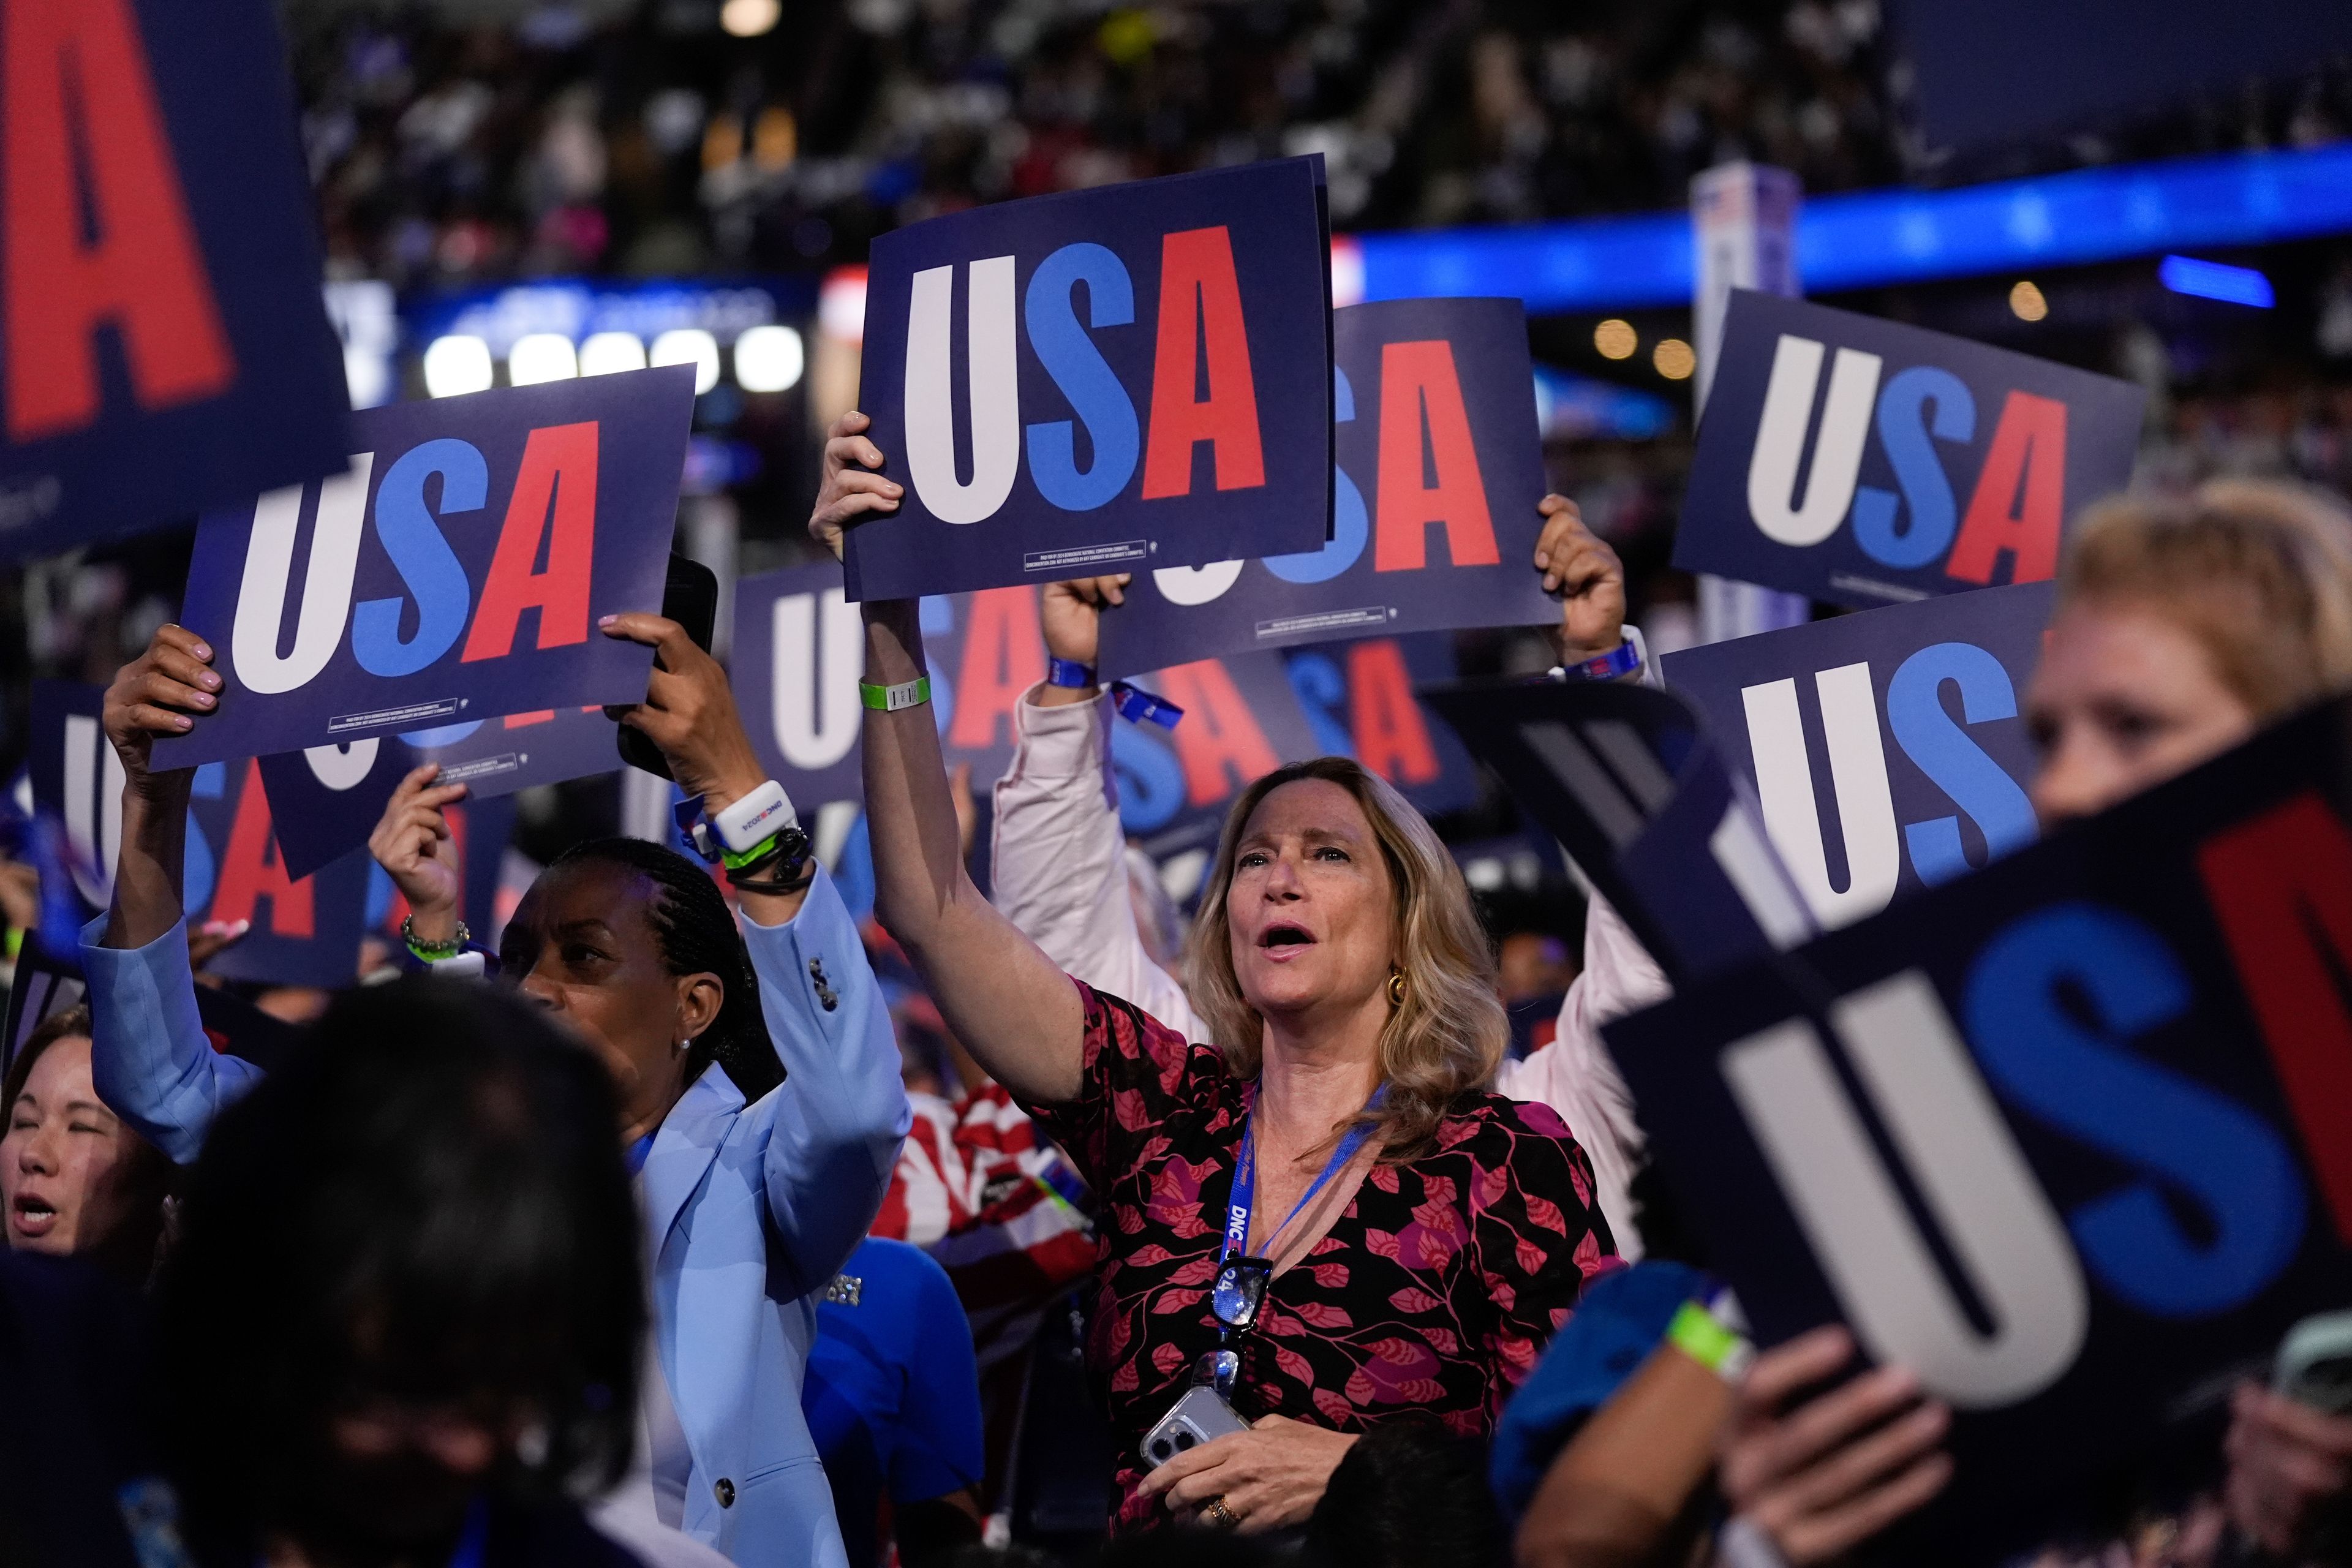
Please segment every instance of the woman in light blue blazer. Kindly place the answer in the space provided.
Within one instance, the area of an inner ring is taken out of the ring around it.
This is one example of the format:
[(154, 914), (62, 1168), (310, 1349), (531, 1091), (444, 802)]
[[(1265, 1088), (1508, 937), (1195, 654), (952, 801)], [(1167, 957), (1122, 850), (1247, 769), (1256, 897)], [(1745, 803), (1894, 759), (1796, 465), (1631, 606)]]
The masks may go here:
[[(744, 1564), (845, 1563), (826, 1482), (800, 1409), (803, 1369), (815, 1327), (815, 1302), (864, 1235), (880, 1202), (910, 1118), (891, 1029), (851, 918), (824, 873), (788, 837), (774, 854), (733, 869), (744, 918), (740, 938), (702, 868), (669, 850), (625, 840), (583, 847), (541, 875), (508, 926), (500, 957), (524, 992), (561, 1016), (613, 1072), (623, 1103), (622, 1138), (639, 1173), (653, 1276), (654, 1361), (646, 1379), (645, 1454), (608, 1509), (678, 1527)], [(82, 952), (93, 1015), (93, 1071), (101, 1099), (178, 1163), (193, 1160), (214, 1117), (259, 1078), (257, 1068), (210, 1048), (196, 1011), (180, 892), (189, 772), (150, 772), (152, 737), (186, 732), (217, 704), (211, 648), (186, 629), (166, 626), (108, 691), (103, 723), (127, 770), (112, 907), (84, 931)], [(611, 618), (604, 630), (657, 648), (647, 700), (621, 719), (660, 746), (678, 780), (713, 818), (765, 783), (720, 668), (671, 622), (635, 615)], [(463, 944), (457, 868), (441, 812), (464, 788), (433, 785), (430, 766), (405, 779), (370, 843), (413, 907), (407, 936), (420, 957)]]

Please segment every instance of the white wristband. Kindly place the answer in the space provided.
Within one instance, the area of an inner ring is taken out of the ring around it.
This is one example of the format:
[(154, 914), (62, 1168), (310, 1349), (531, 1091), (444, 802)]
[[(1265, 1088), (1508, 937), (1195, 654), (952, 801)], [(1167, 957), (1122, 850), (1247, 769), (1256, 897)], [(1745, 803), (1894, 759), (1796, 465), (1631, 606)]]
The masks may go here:
[(789, 827), (798, 826), (793, 805), (781, 784), (772, 778), (709, 819), (714, 833), (725, 848), (740, 854)]

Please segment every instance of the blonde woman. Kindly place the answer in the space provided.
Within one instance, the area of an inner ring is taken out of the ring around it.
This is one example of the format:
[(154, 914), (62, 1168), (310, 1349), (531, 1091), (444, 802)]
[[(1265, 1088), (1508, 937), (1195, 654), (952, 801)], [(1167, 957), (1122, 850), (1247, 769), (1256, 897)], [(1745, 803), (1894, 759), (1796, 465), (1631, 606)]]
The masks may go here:
[[(1100, 1204), (1089, 1363), (1108, 1400), (1122, 1529), (1173, 1517), (1258, 1531), (1303, 1523), (1357, 1433), (1384, 1418), (1413, 1413), (1484, 1433), (1590, 1279), (1614, 1256), (1585, 1157), (1553, 1112), (1486, 1093), (1507, 1037), (1490, 957), (1460, 875), (1429, 826), (1388, 785), (1346, 760), (1327, 758), (1278, 770), (1246, 790), (1228, 818), (1185, 964), (1187, 987), (1218, 1044), (1196, 1046), (1133, 1005), (1070, 979), (981, 897), (966, 876), (928, 693), (914, 603), (867, 602), (864, 769), (880, 921), (908, 953), (954, 1032), (1078, 1163)], [(811, 531), (837, 551), (842, 527), (898, 504), (859, 415), (835, 427)], [(1140, 1445), (1179, 1401), (1220, 1394), (1249, 1426), (1148, 1466)]]

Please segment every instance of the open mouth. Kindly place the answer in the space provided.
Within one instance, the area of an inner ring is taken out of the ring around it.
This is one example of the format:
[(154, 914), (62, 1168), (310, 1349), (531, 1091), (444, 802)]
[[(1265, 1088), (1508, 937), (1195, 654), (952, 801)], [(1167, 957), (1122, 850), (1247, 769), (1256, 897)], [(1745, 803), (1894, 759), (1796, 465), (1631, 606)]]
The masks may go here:
[(30, 1194), (19, 1194), (11, 1205), (10, 1215), (11, 1228), (20, 1235), (30, 1237), (45, 1235), (54, 1226), (58, 1217), (57, 1210), (45, 1201)]
[(1316, 938), (1303, 926), (1290, 922), (1278, 922), (1265, 929), (1258, 939), (1258, 946), (1271, 953), (1286, 954), (1296, 952), (1314, 944)]

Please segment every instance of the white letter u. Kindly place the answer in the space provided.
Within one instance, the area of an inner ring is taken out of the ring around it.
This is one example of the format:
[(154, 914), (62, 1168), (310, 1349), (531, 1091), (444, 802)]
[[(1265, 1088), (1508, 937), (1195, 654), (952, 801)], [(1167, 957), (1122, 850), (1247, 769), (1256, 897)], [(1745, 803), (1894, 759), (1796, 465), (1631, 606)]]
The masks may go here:
[(1832, 1009), (1835, 1026), (1881, 1123), (1994, 1326), (1983, 1333), (1963, 1313), (1879, 1158), (1813, 1027), (1794, 1017), (1744, 1039), (1723, 1053), (1720, 1068), (1851, 1324), (1874, 1358), (1911, 1367), (1927, 1389), (1959, 1406), (1986, 1408), (2018, 1403), (2054, 1383), (2076, 1359), (2088, 1324), (2087, 1290), (2074, 1247), (1928, 981), (1914, 969), (1848, 995)]
[(919, 270), (912, 279), (904, 382), (905, 437), (908, 467), (917, 496), (931, 514), (951, 524), (978, 522), (996, 513), (1009, 495), (1018, 470), (1021, 448), (1013, 257), (978, 258), (970, 264), (968, 311), (968, 376), (971, 427), (972, 479), (969, 486), (958, 482), (950, 346), (953, 266)]
[(1768, 538), (1790, 546), (1811, 546), (1828, 538), (1843, 521), (1853, 500), (1882, 365), (1880, 356), (1843, 347), (1837, 351), (1802, 506), (1790, 505), (1825, 347), (1820, 342), (1783, 333), (1777, 344), (1762, 412), (1753, 446), (1748, 480), (1748, 507), (1758, 527)]
[(779, 596), (772, 606), (772, 722), (778, 750), (791, 766), (814, 772), (840, 762), (858, 738), (863, 716), (856, 684), (862, 659), (863, 628), (859, 614), (847, 609), (843, 590), (835, 586), (819, 595), (799, 594)]
[(373, 454), (353, 456), (348, 473), (322, 480), (293, 651), (281, 658), (278, 646), (304, 486), (289, 487), (265, 493), (257, 503), (231, 638), (235, 674), (247, 689), (263, 694), (280, 694), (301, 687), (319, 675), (340, 645), (349, 615)]
[(1769, 839), (1822, 925), (1834, 930), (1887, 907), (1900, 875), (1900, 850), (1874, 695), (1866, 661), (1818, 672), (1816, 683), (1848, 867), (1847, 888), (1839, 892), (1829, 882), (1823, 827), (1816, 805), (1812, 774), (1793, 679), (1745, 687), (1742, 693), (1761, 809)]

